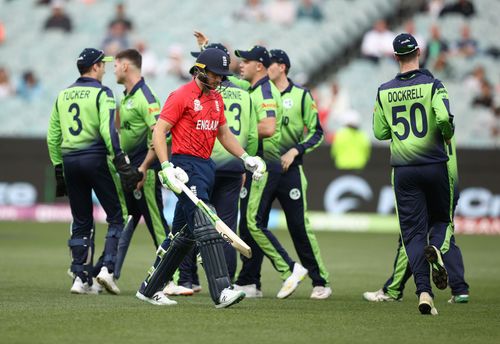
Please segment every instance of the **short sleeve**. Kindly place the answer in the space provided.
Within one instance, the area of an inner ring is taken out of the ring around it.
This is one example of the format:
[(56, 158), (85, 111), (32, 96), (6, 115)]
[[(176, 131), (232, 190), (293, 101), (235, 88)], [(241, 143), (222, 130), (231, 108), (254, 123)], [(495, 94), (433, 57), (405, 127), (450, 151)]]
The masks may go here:
[(184, 100), (182, 96), (179, 92), (173, 91), (169, 96), (166, 101), (160, 114), (160, 118), (168, 122), (172, 125), (175, 125), (181, 118), (184, 111)]

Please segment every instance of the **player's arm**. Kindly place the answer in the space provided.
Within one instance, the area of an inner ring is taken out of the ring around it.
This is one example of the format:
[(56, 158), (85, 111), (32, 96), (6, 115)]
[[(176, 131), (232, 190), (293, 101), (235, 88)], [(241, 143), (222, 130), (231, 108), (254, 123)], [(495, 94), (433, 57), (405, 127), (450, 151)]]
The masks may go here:
[(249, 99), (249, 108), (250, 114), (249, 112), (248, 134), (248, 139), (246, 149), (249, 155), (254, 155), (257, 153), (258, 147), (258, 138), (257, 119), (256, 115), (251, 99)]
[(262, 178), (263, 174), (266, 170), (266, 166), (264, 161), (259, 157), (251, 156), (242, 148), (240, 144), (230, 130), (226, 122), (225, 124), (219, 126), (217, 138), (224, 148), (230, 153), (236, 157), (240, 158), (243, 160), (245, 167), (248, 171), (253, 172), (253, 179), (258, 180)]
[(391, 138), (391, 129), (384, 114), (382, 106), (380, 99), (380, 94), (378, 90), (373, 116), (373, 128), (374, 136), (379, 140), (386, 140)]
[(263, 138), (271, 137), (275, 133), (276, 129), (276, 119), (277, 115), (278, 107), (276, 100), (272, 96), (271, 90), (267, 91), (262, 90), (262, 101), (256, 109), (258, 124), (257, 128), (258, 130), (258, 137), (262, 139)]
[(217, 138), (224, 148), (230, 153), (236, 157), (240, 157), (246, 153), (234, 135), (233, 135), (228, 126), (226, 122), (218, 128)]
[(161, 106), (159, 101), (155, 95), (153, 99), (144, 98), (144, 101), (141, 102), (141, 112), (145, 125), (152, 129), (148, 133), (147, 142), (149, 149), (147, 154), (139, 169), (141, 172), (146, 173), (146, 171), (151, 165), (154, 161), (156, 157), (156, 153), (155, 153), (152, 140), (154, 128), (158, 119), (160, 115)]
[(159, 160), (163, 166), (165, 162), (168, 162), (168, 149), (166, 139), (167, 134), (173, 126), (170, 122), (167, 121), (162, 118), (159, 118), (154, 128), (152, 138), (153, 145), (154, 151)]
[(432, 91), (432, 105), (434, 112), (436, 115), (436, 125), (440, 130), (445, 140), (448, 141), (453, 137), (454, 131), (453, 116), (450, 112), (450, 108), (448, 96), (448, 92), (444, 86), (439, 80), (435, 80)]
[(109, 153), (113, 159), (113, 163), (117, 171), (120, 176), (120, 180), (124, 191), (129, 192), (136, 188), (139, 181), (141, 181), (143, 177), (142, 173), (139, 172), (137, 168), (131, 166), (127, 156), (123, 152), (120, 145), (119, 136), (115, 124), (116, 103), (112, 91), (107, 88), (103, 88), (98, 96), (100, 128), (100, 133)]
[(61, 146), (62, 140), (62, 134), (60, 124), (60, 114), (59, 116), (57, 100), (54, 105), (51, 113), (47, 135), (47, 142), (49, 154), (52, 164), (55, 166), (59, 165), (63, 163), (62, 156)]
[(112, 91), (107, 88), (103, 88), (98, 96), (100, 126), (100, 133), (110, 156), (115, 157), (123, 153), (120, 146), (119, 137), (115, 124), (116, 103)]
[(323, 130), (319, 121), (319, 117), (316, 104), (309, 91), (305, 91), (303, 95), (302, 106), (302, 111), (304, 122), (308, 132), (307, 136), (299, 143), (294, 147), (298, 150), (299, 154), (306, 154), (312, 151), (316, 148), (323, 142), (324, 138), (324, 134)]

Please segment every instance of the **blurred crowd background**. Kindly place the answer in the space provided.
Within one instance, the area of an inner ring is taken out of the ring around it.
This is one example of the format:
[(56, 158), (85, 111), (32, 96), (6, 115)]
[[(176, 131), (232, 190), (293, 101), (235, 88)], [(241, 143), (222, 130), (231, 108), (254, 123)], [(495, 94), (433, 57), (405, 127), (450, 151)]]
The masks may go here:
[[(97, 47), (112, 55), (123, 49), (133, 47), (143, 54), (143, 74), (162, 101), (179, 85), (190, 78), (188, 71), (194, 61), (189, 52), (199, 50), (192, 32), (199, 29), (208, 36), (211, 42), (222, 42), (232, 50), (249, 48), (255, 44), (286, 50), (292, 61), (290, 77), (311, 89), (317, 102), (321, 121), (326, 133), (325, 146), (339, 139), (340, 148), (343, 127), (355, 128), (365, 141), (365, 146), (385, 144), (375, 141), (371, 133), (372, 112), (378, 85), (396, 76), (398, 67), (392, 56), (392, 41), (396, 34), (403, 31), (411, 33), (416, 37), (422, 52), (422, 65), (443, 81), (450, 94), (451, 110), (455, 117), (458, 146), (476, 148), (500, 148), (500, 41), (499, 0), (225, 0), (215, 1), (197, 0), (181, 1), (127, 0), (0, 0), (0, 137), (45, 137), (51, 109), (59, 90), (69, 85), (78, 77), (76, 58), (84, 47)], [(116, 84), (113, 74), (113, 66), (109, 66), (103, 83), (113, 89), (118, 100), (122, 94), (122, 87)], [(238, 75), (238, 59), (232, 55), (231, 69)]]

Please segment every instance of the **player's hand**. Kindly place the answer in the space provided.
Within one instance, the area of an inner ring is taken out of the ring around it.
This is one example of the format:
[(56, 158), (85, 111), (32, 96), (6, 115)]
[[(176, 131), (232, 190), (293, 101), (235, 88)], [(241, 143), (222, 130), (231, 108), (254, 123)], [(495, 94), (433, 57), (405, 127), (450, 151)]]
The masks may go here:
[(252, 175), (252, 179), (256, 181), (260, 180), (263, 176), (263, 175), (266, 171), (266, 165), (265, 163), (260, 157), (256, 156), (250, 156), (246, 153), (244, 153), (241, 157), (247, 170), (253, 173)]
[(113, 164), (114, 164), (118, 173), (119, 173), (122, 186), (124, 192), (129, 192), (133, 191), (136, 187), (139, 181), (143, 180), (143, 173), (141, 172), (135, 167), (131, 165), (127, 155), (121, 153), (113, 158)]
[(179, 167), (175, 167), (171, 162), (166, 161), (162, 163), (162, 170), (158, 174), (160, 181), (164, 187), (169, 189), (178, 194), (182, 192), (181, 184), (185, 184), (189, 181), (189, 177), (183, 169)]
[(291, 149), (281, 156), (281, 165), (283, 169), (283, 170), (285, 173), (293, 162), (295, 158), (299, 153), (299, 151), (295, 148), (291, 148)]
[(139, 165), (138, 171), (142, 173), (143, 177), (138, 183), (136, 187), (136, 191), (137, 189), (138, 191), (143, 187), (147, 177), (147, 170), (142, 164), (140, 167)]
[(196, 31), (195, 29), (194, 33), (194, 37), (195, 35), (199, 47), (203, 50), (208, 44), (209, 40), (208, 39), (201, 31)]
[(55, 170), (56, 188), (56, 197), (62, 197), (66, 195), (67, 195), (66, 183), (65, 182), (63, 171), (63, 164), (59, 164), (55, 166)]

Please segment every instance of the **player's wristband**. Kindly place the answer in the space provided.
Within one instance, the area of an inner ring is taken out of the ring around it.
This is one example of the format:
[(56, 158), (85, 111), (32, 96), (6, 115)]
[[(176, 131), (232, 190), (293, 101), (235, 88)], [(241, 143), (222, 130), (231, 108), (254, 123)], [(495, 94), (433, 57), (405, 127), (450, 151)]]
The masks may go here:
[(169, 167), (173, 167), (173, 164), (172, 163), (168, 161), (163, 161), (165, 162), (161, 163), (161, 168), (164, 169), (168, 168)]
[(249, 155), (246, 151), (245, 153), (243, 153), (240, 157), (241, 160), (245, 161), (245, 159), (249, 157)]

